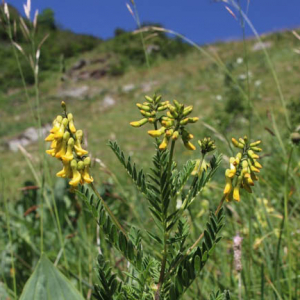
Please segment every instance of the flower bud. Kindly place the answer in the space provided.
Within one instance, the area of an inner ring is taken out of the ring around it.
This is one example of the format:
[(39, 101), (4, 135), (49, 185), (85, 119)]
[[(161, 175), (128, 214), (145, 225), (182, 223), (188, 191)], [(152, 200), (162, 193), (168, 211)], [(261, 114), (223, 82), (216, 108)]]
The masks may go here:
[(149, 130), (148, 133), (151, 137), (158, 137), (165, 133), (165, 129), (167, 128), (164, 127), (159, 128), (161, 129), (155, 130)]
[(168, 107), (168, 105), (163, 105), (165, 106), (159, 106), (157, 110), (158, 111), (163, 111), (167, 109)]
[(131, 122), (130, 125), (134, 127), (140, 127), (147, 123), (148, 121), (148, 119), (146, 118), (144, 118), (138, 121)]
[(173, 133), (173, 129), (169, 129), (168, 131), (167, 129), (165, 133), (168, 138), (170, 138), (171, 137)]
[(261, 140), (257, 140), (259, 141), (256, 141), (252, 143), (250, 143), (250, 147), (254, 147), (260, 144), (261, 142)]
[(154, 101), (156, 104), (160, 102), (162, 98), (162, 96), (160, 95), (155, 95), (153, 101), (154, 99)]
[(198, 117), (194, 117), (192, 118), (188, 118), (188, 123), (195, 123), (200, 119)]
[(83, 170), (85, 166), (84, 162), (83, 161), (79, 161), (77, 165), (77, 170)]
[(253, 159), (257, 159), (260, 157), (251, 150), (247, 150), (249, 151), (247, 152), (249, 157)]
[(188, 142), (184, 142), (184, 146), (189, 150), (194, 150), (192, 151), (196, 150), (196, 148), (191, 142), (187, 141)]
[(260, 152), (263, 150), (261, 148), (257, 147), (250, 147), (251, 149), (252, 150), (256, 152)]
[(169, 103), (168, 108), (171, 114), (174, 118), (178, 118), (178, 114), (175, 107), (170, 104)]
[(235, 138), (232, 138), (232, 142), (235, 147), (242, 149), (244, 148), (244, 145), (236, 140)]
[(193, 106), (192, 105), (190, 106), (186, 106), (188, 107), (184, 108), (183, 112), (183, 116), (186, 116), (190, 114), (193, 110)]
[(139, 109), (149, 112), (151, 109), (149, 106), (139, 104), (138, 102), (137, 104), (136, 104)]
[(167, 148), (169, 140), (169, 138), (165, 135), (162, 142), (159, 146), (160, 151), (161, 150), (165, 150)]
[(179, 132), (177, 131), (175, 131), (172, 136), (173, 141), (174, 140), (177, 140), (179, 136)]
[(61, 107), (62, 107), (65, 112), (67, 108), (66, 109), (66, 105), (65, 101), (62, 101), (61, 103)]
[(146, 95), (147, 96), (144, 96), (147, 101), (151, 103), (153, 103), (153, 99), (150, 97)]
[(180, 125), (185, 125), (189, 123), (189, 118), (186, 118), (180, 121)]
[(152, 124), (155, 122), (156, 118), (148, 118), (148, 122)]
[(143, 116), (147, 117), (151, 117), (152, 115), (152, 114), (143, 110), (140, 110), (140, 112)]

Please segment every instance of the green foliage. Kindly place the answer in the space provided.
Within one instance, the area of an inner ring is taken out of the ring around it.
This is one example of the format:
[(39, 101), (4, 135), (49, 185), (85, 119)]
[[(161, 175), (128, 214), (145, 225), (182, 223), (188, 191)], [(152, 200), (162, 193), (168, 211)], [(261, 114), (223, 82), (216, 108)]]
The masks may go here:
[(53, 9), (47, 8), (42, 11), (42, 12), (38, 17), (38, 22), (39, 26), (43, 26), (51, 30), (53, 30), (57, 29), (57, 27), (55, 21), (55, 17)]
[(300, 98), (299, 96), (290, 100), (289, 104), (288, 102), (288, 107), (290, 115), (291, 121), (293, 128), (293, 129), (299, 126), (300, 124)]
[(19, 300), (61, 300), (65, 299), (80, 300), (84, 299), (68, 280), (48, 259), (44, 253), (36, 266), (35, 270), (29, 279), (25, 286), (22, 294)]
[[(204, 267), (208, 259), (213, 255), (215, 248), (217, 244), (221, 239), (219, 233), (224, 225), (224, 218), (223, 209), (221, 209), (215, 217), (215, 213), (211, 213), (209, 220), (206, 225), (206, 229), (204, 231), (204, 240), (201, 247), (197, 247), (192, 251), (187, 251), (186, 255), (182, 253), (187, 250), (181, 242), (180, 247), (174, 249), (174, 255), (172, 260), (170, 264), (169, 273), (174, 276), (169, 285), (168, 284), (166, 289), (170, 289), (169, 290), (168, 295), (166, 299), (179, 299), (183, 294), (187, 290)], [(166, 294), (166, 290), (164, 291)]]
[[(122, 29), (116, 29), (114, 38), (109, 40), (102, 44), (99, 48), (102, 51), (109, 53), (115, 57), (115, 61), (110, 67), (110, 73), (113, 75), (122, 75), (129, 67), (136, 66), (141, 66), (145, 65), (145, 53), (141, 43), (141, 38), (140, 34), (135, 34), (131, 32), (127, 32)], [(151, 64), (162, 59), (172, 59), (189, 51), (191, 47), (180, 39), (178, 38), (169, 38), (164, 32), (155, 32), (150, 30), (145, 33), (143, 33), (146, 43), (145, 47)], [(150, 40), (146, 38), (150, 36)], [(153, 24), (147, 24), (148, 26)]]
[(217, 293), (212, 292), (210, 296), (209, 300), (228, 300), (232, 299), (230, 297), (230, 295), (228, 291), (223, 292), (225, 293), (220, 293), (220, 291), (215, 292)]
[[(66, 58), (75, 57), (82, 54), (82, 52), (91, 50), (100, 44), (100, 40), (94, 37), (85, 35), (79, 35), (67, 30), (60, 30), (56, 24), (54, 13), (51, 9), (46, 9), (38, 16), (38, 27), (34, 37), (37, 45), (43, 40), (45, 36), (50, 34), (43, 46), (39, 63), (40, 71), (49, 72), (58, 72), (60, 67), (60, 57), (62, 54)], [(4, 16), (1, 16), (0, 37), (1, 41), (0, 50), (0, 55), (6, 58), (1, 65), (0, 70), (0, 86), (2, 90), (23, 86), (22, 85), (18, 67), (16, 63), (16, 58), (7, 34), (7, 25)], [(22, 32), (19, 18), (20, 16), (17, 10), (10, 6), (10, 21), (12, 28), (15, 21), (17, 25), (17, 29), (13, 37), (14, 41), (20, 45), (23, 49), (31, 55), (32, 48), (28, 39)], [(33, 73), (28, 60), (19, 51), (18, 53), (21, 66), (27, 84), (32, 85), (34, 82)], [(31, 29), (32, 25), (29, 21), (24, 19), (26, 26)], [(41, 76), (40, 80), (43, 81), (46, 77)], [(10, 78), (9, 82), (6, 78)]]
[[(189, 248), (184, 244), (189, 236), (189, 228), (185, 217), (181, 218), (184, 212), (188, 208), (214, 175), (220, 164), (221, 156), (213, 156), (208, 170), (202, 172), (200, 177), (196, 176), (188, 186), (187, 192), (184, 191), (195, 165), (194, 161), (189, 161), (179, 170), (168, 150), (162, 151), (158, 149), (159, 141), (157, 141), (156, 153), (153, 158), (153, 166), (150, 173), (146, 175), (133, 164), (130, 157), (126, 159), (125, 155), (116, 142), (109, 142), (109, 146), (113, 151), (137, 188), (148, 201), (148, 206), (158, 228), (158, 232), (146, 231), (149, 238), (161, 249), (169, 248), (165, 263), (168, 267), (164, 272), (166, 279), (158, 290), (149, 290), (148, 286), (155, 286), (161, 279), (159, 257), (145, 251), (143, 245), (143, 236), (141, 231), (132, 226), (128, 235), (125, 235), (108, 213), (104, 204), (90, 189), (84, 186), (77, 193), (85, 203), (105, 235), (107, 240), (130, 264), (133, 272), (124, 272), (128, 277), (132, 279), (132, 283), (128, 285), (126, 280), (117, 279), (117, 274), (111, 272), (112, 267), (100, 254), (98, 262), (100, 285), (96, 287), (95, 298), (100, 299), (122, 299), (125, 294), (127, 299), (152, 299), (153, 295), (159, 292), (161, 299), (179, 299), (192, 283), (203, 268), (208, 258), (212, 256), (215, 248), (220, 239), (219, 233), (223, 226), (224, 215), (222, 208), (215, 216), (212, 212), (204, 232), (204, 240), (201, 247)], [(182, 204), (178, 209), (174, 205), (178, 196), (182, 198)], [(173, 228), (177, 223), (177, 230), (173, 233)]]

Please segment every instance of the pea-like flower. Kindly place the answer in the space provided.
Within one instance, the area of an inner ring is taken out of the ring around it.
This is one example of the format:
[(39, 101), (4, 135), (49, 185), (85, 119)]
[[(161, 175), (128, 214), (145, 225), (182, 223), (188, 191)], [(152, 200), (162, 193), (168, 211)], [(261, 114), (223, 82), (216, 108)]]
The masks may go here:
[[(151, 137), (157, 138), (162, 137), (159, 146), (159, 150), (164, 150), (169, 146), (170, 141), (174, 142), (181, 136), (184, 146), (189, 150), (195, 150), (196, 148), (190, 141), (194, 136), (187, 131), (186, 126), (190, 123), (194, 123), (198, 121), (198, 117), (186, 117), (194, 110), (192, 105), (186, 107), (182, 104), (175, 100), (174, 100), (172, 105), (167, 101), (161, 102), (161, 96), (156, 96), (156, 95), (152, 98), (146, 95), (145, 97), (147, 101), (142, 104), (137, 103), (137, 107), (139, 108), (140, 112), (144, 118), (138, 121), (131, 122), (130, 124), (134, 127), (140, 127), (147, 123), (154, 124), (155, 130), (149, 130), (148, 133)], [(166, 114), (158, 115), (161, 112), (165, 112), (163, 111), (167, 110)]]
[(137, 103), (136, 105), (140, 111), (140, 112), (143, 117), (141, 120), (131, 122), (130, 125), (134, 127), (140, 127), (149, 122), (150, 123), (152, 124), (157, 122), (158, 121), (157, 117), (157, 113), (159, 112), (167, 109), (168, 101), (164, 102), (160, 101), (163, 99), (160, 95), (154, 95), (152, 98), (148, 96), (145, 96), (146, 102), (141, 103)]
[(254, 181), (258, 181), (257, 173), (259, 173), (262, 166), (257, 160), (260, 157), (255, 153), (263, 150), (257, 146), (262, 142), (260, 141), (256, 141), (251, 144), (246, 136), (237, 140), (232, 137), (232, 142), (235, 147), (241, 150), (236, 156), (229, 158), (230, 168), (225, 171), (225, 182), (226, 180), (224, 191), (223, 193), (225, 196), (226, 201), (237, 200), (235, 201), (240, 201), (240, 190), (241, 188), (245, 190), (249, 193), (253, 193), (252, 192), (251, 186), (254, 186)]
[(64, 115), (57, 116), (53, 122), (53, 127), (50, 131), (50, 134), (46, 137), (45, 141), (51, 142), (50, 149), (45, 152), (63, 162), (62, 163), (64, 168), (55, 175), (59, 177), (71, 179), (69, 183), (71, 186), (76, 187), (80, 184), (88, 183), (92, 183), (93, 179), (89, 173), (89, 168), (91, 164), (91, 159), (87, 157), (88, 151), (82, 148), (83, 132), (82, 130), (76, 130), (72, 113), (66, 113), (66, 104), (62, 101), (62, 106), (64, 110)]

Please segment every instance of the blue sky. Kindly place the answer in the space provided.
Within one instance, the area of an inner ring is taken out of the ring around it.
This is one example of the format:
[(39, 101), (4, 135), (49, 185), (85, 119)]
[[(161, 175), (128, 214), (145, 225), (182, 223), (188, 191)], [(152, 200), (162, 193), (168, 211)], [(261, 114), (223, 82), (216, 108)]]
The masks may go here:
[[(165, 27), (176, 31), (201, 44), (222, 40), (236, 39), (241, 37), (241, 29), (238, 22), (228, 13), (222, 3), (214, 3), (213, 0), (135, 0), (137, 5), (141, 21), (146, 21), (161, 23)], [(114, 31), (117, 26), (129, 30), (135, 29), (136, 25), (132, 17), (126, 7), (126, 3), (130, 3), (131, 0), (32, 0), (33, 9), (38, 8), (40, 11), (46, 8), (53, 8), (57, 22), (65, 29), (70, 29), (75, 32), (91, 34), (105, 39), (113, 36)], [(248, 16), (259, 33), (262, 33), (282, 29), (300, 27), (300, 0), (250, 0)], [(26, 1), (18, 0), (8, 0), (7, 2), (15, 6), (22, 12), (22, 4)], [(240, 0), (244, 7), (246, 7), (247, 0)], [(251, 31), (247, 28), (247, 35), (251, 35)]]

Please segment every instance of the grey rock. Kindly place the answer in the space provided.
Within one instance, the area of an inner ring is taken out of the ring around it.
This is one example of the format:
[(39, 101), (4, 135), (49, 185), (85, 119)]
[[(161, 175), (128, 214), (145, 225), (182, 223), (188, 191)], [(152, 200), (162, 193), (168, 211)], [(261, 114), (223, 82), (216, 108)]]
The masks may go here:
[[(26, 147), (26, 146), (38, 141), (39, 137), (39, 130), (33, 127), (29, 127), (20, 135), (16, 138), (14, 138), (10, 140), (6, 143), (9, 150), (16, 152), (19, 150), (19, 146)], [(51, 128), (51, 124), (48, 124), (41, 128), (41, 137), (43, 138), (47, 135)]]
[(157, 45), (151, 45), (147, 46), (146, 50), (147, 54), (151, 54), (152, 52), (156, 52), (160, 50), (160, 47)]
[(116, 104), (116, 100), (112, 97), (108, 95), (106, 95), (103, 100), (102, 103), (102, 108), (106, 109), (107, 108), (114, 106)]
[(84, 59), (81, 59), (73, 65), (72, 70), (78, 70), (84, 67), (87, 63), (88, 62)]
[(8, 146), (9, 150), (14, 151), (12, 152), (17, 152), (19, 150), (19, 146), (23, 146), (24, 147), (31, 143), (30, 142), (28, 139), (24, 138), (18, 138), (20, 139), (15, 139), (11, 140), (8, 142)]
[(268, 41), (270, 42), (261, 42), (263, 43), (259, 42), (255, 43), (252, 48), (252, 51), (255, 51), (253, 52), (263, 50), (264, 48), (267, 49), (271, 47), (272, 46), (272, 42)]
[(135, 89), (135, 85), (133, 84), (126, 84), (128, 85), (124, 85), (122, 88), (122, 91), (126, 93), (127, 93)]
[(141, 84), (141, 86), (142, 92), (147, 93), (151, 91), (153, 86), (157, 85), (159, 83), (156, 81), (149, 81), (151, 82), (146, 82)]
[(90, 88), (86, 85), (83, 86), (70, 88), (70, 89), (63, 90), (58, 93), (58, 96), (61, 97), (79, 98), (81, 98), (88, 94), (89, 89)]

